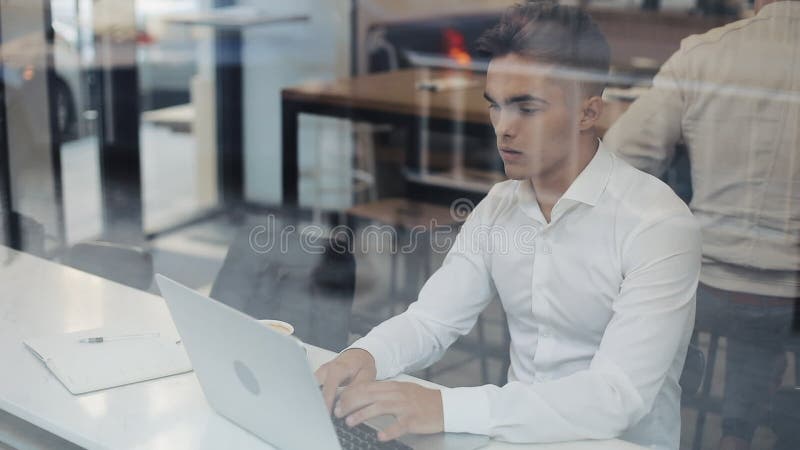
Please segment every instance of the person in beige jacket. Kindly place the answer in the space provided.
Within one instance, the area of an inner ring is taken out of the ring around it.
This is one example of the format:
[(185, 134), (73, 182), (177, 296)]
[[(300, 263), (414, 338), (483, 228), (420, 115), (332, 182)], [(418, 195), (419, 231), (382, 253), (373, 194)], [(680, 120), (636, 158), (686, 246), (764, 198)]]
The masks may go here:
[(697, 328), (715, 326), (728, 336), (721, 449), (747, 449), (785, 367), (785, 341), (791, 332), (792, 317), (799, 296), (800, 274), (800, 1), (756, 0), (757, 15), (684, 40), (679, 50), (666, 62), (654, 80), (654, 87), (639, 98), (605, 135), (605, 143), (635, 167), (659, 176), (667, 169), (680, 140), (688, 146), (693, 194), (690, 206), (701, 225), (703, 240), (703, 264), (697, 302)]

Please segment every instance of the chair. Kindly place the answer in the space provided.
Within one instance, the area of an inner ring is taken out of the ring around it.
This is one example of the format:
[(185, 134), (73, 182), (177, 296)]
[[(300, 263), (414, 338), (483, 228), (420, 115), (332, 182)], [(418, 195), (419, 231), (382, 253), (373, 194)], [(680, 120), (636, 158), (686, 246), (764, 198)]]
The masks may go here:
[(702, 383), (706, 364), (705, 356), (700, 348), (694, 344), (690, 344), (688, 348), (683, 370), (679, 382), (683, 396), (692, 396), (696, 395)]
[(350, 327), (350, 318), (355, 289), (355, 261), (349, 236), (337, 235), (333, 237), (308, 236), (277, 222), (275, 230), (259, 229), (259, 224), (251, 222), (237, 232), (211, 290), (211, 297), (258, 319), (276, 319), (290, 322), (295, 328), (295, 335), (307, 343), (339, 352), (347, 346)]
[[(703, 367), (700, 371), (700, 382), (694, 392), (684, 391), (683, 396), (683, 403), (696, 408), (697, 412), (694, 429), (694, 436), (692, 446), (692, 450), (699, 450), (702, 444), (707, 412), (718, 410), (718, 406), (711, 395), (712, 384), (719, 343), (722, 334), (716, 325), (709, 325), (707, 329), (695, 329), (687, 355), (687, 364), (693, 359), (692, 355), (697, 351), (703, 356), (702, 352), (697, 345), (700, 331), (704, 331), (710, 334), (708, 352), (703, 358)], [(696, 377), (696, 370), (685, 365), (684, 372), (681, 377), (680, 383), (682, 390), (687, 382), (687, 377), (692, 378)]]
[[(459, 223), (447, 207), (401, 198), (388, 198), (370, 202), (358, 204), (346, 210), (347, 221), (353, 229), (365, 223), (374, 225), (391, 227), (392, 242), (390, 248), (389, 296), (384, 304), (389, 306), (390, 315), (394, 315), (408, 305), (409, 300), (415, 298), (419, 289), (432, 272), (431, 266), (430, 239), (434, 226), (457, 227)], [(415, 248), (406, 248), (411, 242), (411, 232), (416, 233), (415, 237), (420, 239)], [(399, 274), (402, 263), (404, 267), (404, 279), (401, 280)], [(376, 318), (379, 322), (389, 317)]]
[[(338, 134), (326, 134), (331, 126), (314, 129), (318, 134), (315, 149), (315, 162), (312, 166), (302, 168), (299, 175), (302, 181), (309, 180), (312, 195), (307, 199), (312, 213), (312, 222), (318, 224), (323, 222), (323, 216), (328, 213), (338, 212), (352, 205), (354, 201), (371, 201), (377, 199), (376, 166), (373, 141), (373, 132), (380, 132), (387, 127), (351, 122), (352, 132), (349, 136), (353, 141), (351, 147), (335, 141)], [(345, 149), (352, 148), (352, 154)]]
[[(721, 408), (719, 400), (712, 397), (711, 392), (715, 370), (715, 364), (719, 349), (719, 342), (725, 335), (722, 324), (716, 321), (702, 323), (698, 322), (690, 345), (684, 370), (680, 382), (683, 391), (683, 403), (697, 409), (697, 416), (694, 428), (693, 450), (698, 450), (702, 448), (703, 438), (707, 413), (712, 412), (719, 413)], [(800, 343), (796, 336), (785, 344), (786, 352), (795, 354), (795, 387), (788, 389), (781, 389), (776, 396), (773, 406), (773, 411), (769, 420), (781, 443), (781, 432), (785, 436), (782, 442), (797, 442), (800, 437), (795, 429), (800, 417), (800, 411), (796, 406), (791, 406), (791, 402), (800, 400), (800, 384), (797, 379), (800, 375)], [(703, 358), (703, 353), (697, 346), (700, 331), (709, 334), (709, 342), (707, 356)], [(800, 445), (781, 447), (776, 444), (775, 450), (800, 449)], [(789, 419), (794, 420), (795, 427), (784, 426)], [(695, 389), (697, 374), (699, 370), (700, 376), (699, 388)], [(704, 359), (701, 367), (699, 363), (700, 358)]]
[(775, 445), (773, 450), (795, 450), (800, 448), (800, 411), (800, 337), (795, 333), (786, 344), (786, 351), (794, 354), (794, 385), (789, 387), (783, 387), (776, 392), (769, 416), (769, 423), (777, 438)]
[(104, 241), (96, 241), (76, 244), (66, 251), (62, 261), (65, 265), (141, 290), (149, 290), (152, 284), (154, 275), (153, 261), (150, 253), (139, 247)]

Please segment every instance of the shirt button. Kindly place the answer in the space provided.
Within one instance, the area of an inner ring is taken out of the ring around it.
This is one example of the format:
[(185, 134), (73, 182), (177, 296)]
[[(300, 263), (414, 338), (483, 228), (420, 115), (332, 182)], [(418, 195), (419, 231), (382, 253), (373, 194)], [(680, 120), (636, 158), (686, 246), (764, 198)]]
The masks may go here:
[(543, 241), (541, 241), (541, 253), (546, 255), (550, 255), (552, 251), (551, 247), (550, 246), (547, 242)]

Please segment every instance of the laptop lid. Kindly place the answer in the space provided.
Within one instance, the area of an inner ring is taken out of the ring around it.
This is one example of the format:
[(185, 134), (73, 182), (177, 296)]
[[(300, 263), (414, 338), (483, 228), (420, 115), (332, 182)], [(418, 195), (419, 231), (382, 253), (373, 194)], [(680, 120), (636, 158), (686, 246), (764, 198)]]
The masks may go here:
[[(316, 380), (306, 358), (305, 350), (293, 339), (273, 331), (246, 315), (157, 273), (156, 279), (208, 402), (219, 414), (282, 450), (341, 449)], [(406, 435), (398, 440), (417, 450), (470, 450), (485, 446), (490, 441), (487, 436), (458, 433), (439, 433), (432, 435)], [(390, 416), (382, 416), (366, 422), (375, 429), (382, 429), (394, 421)]]
[(304, 350), (293, 339), (268, 329), (252, 318), (219, 302), (213, 300), (161, 275), (156, 275), (156, 281), (164, 298), (204, 393), (210, 405), (221, 415), (266, 441), (284, 450), (341, 449), (316, 380), (306, 358)]

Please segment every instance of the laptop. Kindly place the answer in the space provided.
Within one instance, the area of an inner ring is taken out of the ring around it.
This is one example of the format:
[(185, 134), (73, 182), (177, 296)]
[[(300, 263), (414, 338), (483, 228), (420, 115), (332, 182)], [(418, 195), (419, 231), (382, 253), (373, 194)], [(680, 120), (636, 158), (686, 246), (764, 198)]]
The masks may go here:
[(393, 419), (387, 415), (351, 429), (328, 414), (319, 386), (307, 359), (305, 350), (296, 340), (271, 330), (245, 314), (200, 294), (162, 275), (157, 275), (156, 280), (208, 402), (217, 413), (281, 450), (371, 449), (472, 450), (488, 444), (488, 437), (461, 433), (441, 433), (433, 435), (411, 435), (386, 443), (378, 442), (376, 430), (389, 425)]

